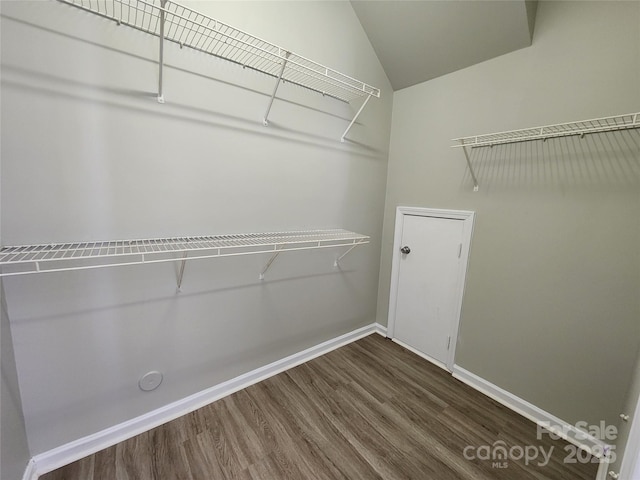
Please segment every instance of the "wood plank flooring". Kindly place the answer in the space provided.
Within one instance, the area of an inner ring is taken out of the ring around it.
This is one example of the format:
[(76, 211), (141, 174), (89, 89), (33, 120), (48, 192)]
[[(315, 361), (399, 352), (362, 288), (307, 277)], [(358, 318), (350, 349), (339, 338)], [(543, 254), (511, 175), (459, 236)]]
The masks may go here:
[[(545, 437), (538, 441), (534, 424), (460, 382), (446, 372), (378, 335), (374, 334), (252, 386), (171, 422), (43, 476), (41, 480), (99, 480), (320, 479), (529, 480), (594, 480), (597, 472), (597, 463), (564, 464), (566, 443)], [(541, 467), (542, 454), (534, 461), (510, 458), (502, 461), (481, 459), (497, 445), (505, 445), (517, 458), (524, 447), (554, 451), (549, 463)], [(478, 453), (474, 459), (464, 458), (465, 447), (468, 454)]]

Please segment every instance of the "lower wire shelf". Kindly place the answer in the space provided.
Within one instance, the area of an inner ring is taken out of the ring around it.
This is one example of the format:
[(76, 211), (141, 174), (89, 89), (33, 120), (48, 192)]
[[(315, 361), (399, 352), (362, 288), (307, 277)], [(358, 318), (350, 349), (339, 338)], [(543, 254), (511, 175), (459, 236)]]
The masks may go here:
[(98, 268), (140, 264), (179, 261), (183, 262), (178, 287), (179, 289), (186, 260), (268, 253), (273, 254), (259, 278), (264, 278), (264, 274), (279, 252), (341, 247), (351, 247), (336, 262), (358, 245), (369, 243), (371, 237), (340, 229), (318, 230), (203, 236), (128, 240), (11, 246), (3, 247), (0, 251), (0, 277)]

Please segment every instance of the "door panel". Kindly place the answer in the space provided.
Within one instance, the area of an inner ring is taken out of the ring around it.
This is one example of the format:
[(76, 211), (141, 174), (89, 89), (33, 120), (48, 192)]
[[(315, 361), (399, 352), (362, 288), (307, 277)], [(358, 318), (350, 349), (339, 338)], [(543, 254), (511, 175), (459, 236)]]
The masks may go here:
[(400, 253), (396, 310), (393, 337), (398, 340), (441, 363), (447, 364), (449, 345), (457, 339), (450, 339), (453, 323), (457, 322), (460, 281), (460, 261), (463, 238), (464, 220), (456, 219), (409, 215), (403, 215), (401, 247), (409, 247), (410, 253)]

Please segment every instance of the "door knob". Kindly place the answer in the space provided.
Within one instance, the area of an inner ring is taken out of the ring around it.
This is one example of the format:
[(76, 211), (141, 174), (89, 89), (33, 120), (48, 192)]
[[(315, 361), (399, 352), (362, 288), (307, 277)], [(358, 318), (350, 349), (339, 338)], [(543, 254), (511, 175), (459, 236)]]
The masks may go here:
[(404, 254), (409, 254), (411, 251), (412, 250), (408, 247), (410, 246), (404, 246), (399, 250)]

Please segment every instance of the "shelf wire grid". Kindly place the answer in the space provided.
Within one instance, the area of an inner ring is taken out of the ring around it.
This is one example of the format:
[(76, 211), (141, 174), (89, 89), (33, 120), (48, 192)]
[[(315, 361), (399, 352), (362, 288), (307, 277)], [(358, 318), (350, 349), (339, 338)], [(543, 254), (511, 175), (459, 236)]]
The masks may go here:
[(231, 26), (174, 2), (166, 0), (163, 8), (161, 0), (58, 0), (64, 3), (72, 5), (156, 36), (160, 37), (161, 13), (164, 12), (165, 22), (164, 38), (177, 44), (191, 48), (277, 78), (284, 62), (286, 62), (282, 80), (319, 93), (347, 102), (359, 97), (368, 96), (381, 97), (379, 89)]
[(640, 128), (640, 113), (626, 114), (581, 121), (544, 126), (510, 131), (459, 138), (451, 140), (457, 142), (451, 147), (477, 147), (536, 140), (566, 136), (579, 135), (636, 128)]
[(352, 247), (368, 243), (370, 237), (341, 229), (299, 231), (183, 237), (106, 241), (80, 242), (15, 246), (3, 247), (0, 251), (0, 277), (59, 271), (65, 271), (148, 263), (154, 263), (220, 257), (347, 246)]

